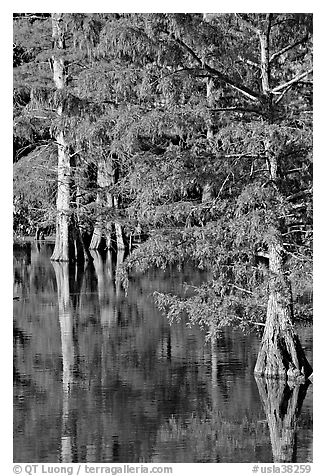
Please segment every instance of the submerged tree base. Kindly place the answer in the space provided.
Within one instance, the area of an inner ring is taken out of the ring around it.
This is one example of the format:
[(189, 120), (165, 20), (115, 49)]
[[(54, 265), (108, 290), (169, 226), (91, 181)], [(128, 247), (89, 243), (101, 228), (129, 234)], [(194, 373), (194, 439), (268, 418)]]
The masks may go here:
[(83, 236), (76, 223), (71, 223), (67, 226), (68, 230), (63, 233), (57, 223), (57, 229), (55, 245), (54, 251), (51, 257), (51, 261), (64, 262), (79, 262), (92, 261), (92, 258), (86, 245), (85, 244)]
[(267, 378), (276, 378), (288, 380), (305, 381), (312, 373), (312, 369), (306, 358), (298, 338), (293, 327), (289, 306), (284, 305), (277, 293), (273, 292), (270, 296), (268, 303), (267, 318), (261, 346), (254, 371), (257, 376), (263, 376)]

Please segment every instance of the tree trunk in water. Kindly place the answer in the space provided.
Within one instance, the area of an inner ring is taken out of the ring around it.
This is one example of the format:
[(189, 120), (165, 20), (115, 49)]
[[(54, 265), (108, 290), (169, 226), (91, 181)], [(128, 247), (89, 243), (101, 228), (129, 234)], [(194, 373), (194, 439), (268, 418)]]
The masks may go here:
[(69, 261), (69, 232), (70, 210), (70, 160), (66, 144), (62, 132), (57, 136), (58, 150), (58, 182), (57, 201), (56, 206), (57, 210), (56, 227), (56, 238), (54, 251), (51, 259), (55, 261)]
[[(63, 129), (59, 131), (56, 135), (56, 140), (58, 147), (58, 178), (57, 199), (56, 206), (57, 210), (56, 225), (56, 238), (54, 251), (51, 260), (56, 261), (65, 261), (82, 259), (87, 259), (88, 257), (78, 225), (78, 216), (74, 218), (71, 208), (71, 165), (69, 149), (69, 145), (66, 140)], [(64, 113), (62, 101), (60, 99), (60, 95), (67, 85), (67, 70), (63, 55), (65, 48), (65, 33), (64, 14), (60, 13), (52, 13), (52, 35), (54, 52), (52, 57), (53, 75), (53, 79), (58, 92), (59, 104), (57, 111), (58, 120), (62, 117)]]
[(98, 225), (96, 225), (94, 229), (90, 245), (89, 249), (92, 250), (97, 250), (99, 249), (102, 242), (102, 230), (100, 226)]
[[(98, 250), (100, 247), (102, 240), (102, 227), (100, 223), (101, 222), (97, 222), (94, 229), (91, 241), (89, 248), (91, 250)], [(97, 193), (97, 195), (96, 202), (99, 206), (101, 202), (99, 193)]]
[(285, 381), (257, 378), (256, 381), (267, 419), (269, 427), (273, 456), (273, 461), (277, 463), (290, 463), (296, 461), (296, 434), (297, 422), (306, 393), (308, 385), (295, 385), (291, 388), (287, 385)]
[(120, 270), (119, 269), (122, 265), (124, 258), (124, 249), (120, 248), (117, 252), (116, 261), (115, 278), (115, 282), (116, 296), (119, 297), (121, 289), (121, 281), (119, 272)]
[[(274, 236), (270, 237), (268, 241), (270, 277), (266, 322), (261, 346), (254, 371), (256, 375), (278, 378), (304, 380), (311, 374), (312, 370), (307, 360), (293, 327), (293, 304), (291, 287), (286, 275), (283, 261), (284, 249), (281, 231), (281, 222), (274, 212), (273, 226), (274, 230)], [(264, 30), (257, 30), (260, 43), (261, 55), (261, 80), (262, 88), (265, 98), (266, 114), (272, 119), (272, 101), (270, 89), (270, 60), (269, 55), (270, 35), (272, 20), (272, 14), (266, 14), (266, 18)], [(277, 135), (273, 132), (268, 130), (269, 122), (267, 128), (267, 136), (264, 143), (267, 164), (269, 168), (270, 182), (274, 192), (278, 193), (277, 185), (278, 179), (278, 150), (279, 144), (274, 144), (277, 140)]]
[[(267, 315), (263, 337), (254, 372), (258, 375), (269, 377), (273, 377), (296, 380), (294, 379), (304, 380), (312, 373), (312, 369), (306, 358), (293, 326), (293, 305), (291, 287), (285, 273), (283, 261), (284, 250), (279, 219), (275, 217), (276, 230), (274, 235), (268, 244), (269, 250), (269, 266), (270, 270), (269, 297), (267, 308)], [(278, 167), (277, 158), (272, 150), (272, 144), (270, 140), (265, 141), (265, 148), (270, 166), (270, 177), (276, 187), (278, 175), (277, 171)]]
[(122, 226), (119, 223), (115, 223), (115, 232), (116, 238), (117, 250), (125, 251), (125, 246), (123, 236)]
[(306, 358), (298, 338), (294, 330), (292, 320), (292, 299), (290, 285), (287, 280), (284, 273), (282, 259), (282, 252), (283, 248), (281, 238), (278, 242), (270, 244), (269, 249), (269, 258), (271, 275), (270, 286), (270, 293), (267, 308), (267, 315), (263, 337), (255, 368), (255, 374), (286, 379), (304, 379), (311, 374), (312, 369)]
[[(101, 159), (98, 164), (97, 177), (97, 181), (98, 189), (96, 201), (100, 209), (104, 206), (108, 208), (112, 208), (113, 204), (111, 193), (102, 189), (114, 185), (114, 172), (111, 159)], [(97, 221), (94, 229), (92, 238), (90, 246), (90, 249), (95, 250), (99, 249), (103, 238), (106, 238), (102, 235), (105, 235), (105, 231), (102, 224), (103, 219), (101, 216)], [(110, 244), (106, 243), (108, 248), (111, 244), (111, 237), (109, 238)]]
[[(112, 163), (112, 159), (106, 159), (99, 162), (98, 167), (97, 182), (99, 189), (97, 196), (97, 202), (100, 207), (105, 207), (109, 209), (118, 208), (118, 201), (107, 188), (111, 186), (116, 182), (114, 178), (115, 172)], [(103, 238), (106, 240), (106, 245), (107, 249), (110, 249), (112, 245), (112, 223), (108, 222), (104, 227), (102, 224), (102, 219), (100, 218), (95, 226), (90, 246), (90, 249), (94, 250), (99, 249)], [(119, 223), (114, 223), (114, 228), (116, 239), (116, 243), (117, 249), (125, 249), (122, 228)]]
[[(51, 259), (55, 261), (69, 261), (69, 231), (70, 209), (70, 159), (68, 147), (62, 130), (57, 134), (56, 139), (58, 146), (58, 182), (57, 199), (56, 238), (54, 251)], [(63, 13), (54, 13), (52, 16), (52, 34), (54, 49), (54, 53), (52, 58), (53, 72), (53, 79), (58, 91), (62, 91), (65, 87), (67, 82), (67, 76), (64, 61), (61, 55), (65, 47), (65, 35), (63, 23)], [(62, 117), (62, 105), (59, 105), (57, 112), (58, 116)]]

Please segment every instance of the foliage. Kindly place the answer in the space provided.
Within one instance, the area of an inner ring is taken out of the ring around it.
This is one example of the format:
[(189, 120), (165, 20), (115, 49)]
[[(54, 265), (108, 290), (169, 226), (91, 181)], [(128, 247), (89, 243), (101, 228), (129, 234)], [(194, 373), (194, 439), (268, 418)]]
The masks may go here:
[[(294, 299), (298, 298), (311, 286), (312, 224), (312, 83), (311, 78), (312, 19), (310, 14), (212, 14), (161, 14), (65, 14), (67, 45), (65, 55), (69, 77), (67, 88), (60, 98), (55, 91), (48, 62), (51, 57), (50, 40), (51, 27), (48, 19), (15, 21), (15, 129), (16, 157), (24, 171), (23, 154), (39, 146), (40, 141), (52, 141), (58, 127), (64, 130), (74, 159), (73, 168), (74, 182), (80, 193), (79, 210), (81, 220), (91, 229), (99, 219), (103, 225), (118, 219), (132, 238), (140, 234), (148, 239), (137, 245), (126, 262), (124, 272), (143, 271), (154, 265), (162, 268), (190, 260), (211, 275), (204, 285), (194, 288), (190, 297), (156, 294), (157, 303), (173, 320), (186, 313), (190, 323), (204, 325), (212, 335), (225, 325), (262, 324), (264, 317), (270, 272), (258, 259), (280, 233), (283, 241), (286, 272), (291, 281)], [(96, 168), (100, 160), (111, 160), (117, 173), (116, 184), (104, 189), (117, 197), (120, 208), (113, 210), (104, 204), (96, 204)], [(260, 45), (256, 28), (264, 30), (270, 20), (270, 51), (269, 74), (272, 91), (267, 99), (262, 83)], [(271, 166), (266, 148), (267, 141), (271, 146), (271, 153), (278, 158), (278, 179), (271, 181)], [(54, 115), (59, 99), (63, 105), (62, 118)], [(208, 79), (214, 83), (208, 94)], [(27, 33), (27, 50), (22, 40)], [(296, 306), (297, 317), (302, 311)]]
[(14, 233), (19, 236), (34, 234), (37, 226), (48, 227), (55, 225), (55, 208), (56, 186), (56, 160), (55, 148), (48, 146), (38, 148), (14, 164), (14, 181), (13, 185), (14, 199)]

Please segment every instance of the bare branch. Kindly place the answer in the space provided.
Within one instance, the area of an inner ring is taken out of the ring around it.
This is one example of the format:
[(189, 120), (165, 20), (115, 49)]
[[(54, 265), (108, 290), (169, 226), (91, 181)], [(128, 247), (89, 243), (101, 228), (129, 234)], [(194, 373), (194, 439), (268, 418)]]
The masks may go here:
[(283, 84), (278, 86), (271, 91), (273, 94), (277, 93), (285, 88), (289, 88), (288, 87), (293, 85), (298, 82), (303, 78), (309, 74), (312, 73), (313, 69), (311, 69), (293, 78), (289, 81)]
[(284, 89), (284, 90), (277, 98), (275, 101), (275, 105), (277, 105), (283, 98), (287, 92), (291, 89), (292, 85), (291, 85)]
[(240, 287), (233, 284), (232, 283), (232, 287), (233, 287), (239, 290), (247, 293), (251, 295), (255, 294), (253, 292)]
[(279, 51), (270, 56), (270, 63), (272, 63), (275, 59), (291, 49), (292, 49), (301, 44), (307, 41), (309, 37), (307, 33), (305, 36), (295, 42), (292, 43), (288, 45)]
[(201, 67), (208, 72), (213, 76), (215, 76), (230, 86), (235, 89), (243, 95), (249, 98), (254, 101), (257, 101), (261, 99), (260, 94), (257, 93), (244, 85), (233, 80), (226, 75), (205, 63), (197, 54), (196, 52), (180, 39), (172, 35), (175, 41), (190, 54)]

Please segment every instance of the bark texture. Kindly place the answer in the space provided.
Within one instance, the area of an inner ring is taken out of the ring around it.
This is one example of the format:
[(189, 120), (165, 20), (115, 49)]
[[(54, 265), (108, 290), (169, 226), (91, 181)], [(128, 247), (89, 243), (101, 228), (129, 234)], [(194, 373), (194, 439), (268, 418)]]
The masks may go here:
[(51, 259), (55, 261), (69, 261), (69, 233), (70, 211), (70, 161), (66, 143), (65, 142), (63, 133), (61, 131), (57, 137), (58, 149), (58, 184), (56, 208), (57, 208), (56, 227), (56, 238), (54, 251)]
[(290, 306), (284, 302), (284, 296), (274, 290), (270, 292), (268, 303), (266, 322), (260, 350), (257, 359), (254, 372), (258, 375), (283, 379), (296, 380), (304, 381), (311, 374), (312, 369), (306, 358), (298, 338), (294, 330), (291, 320)]

